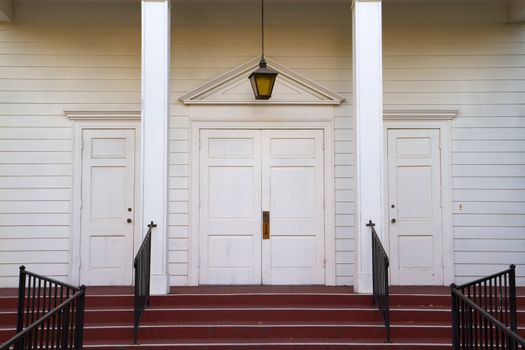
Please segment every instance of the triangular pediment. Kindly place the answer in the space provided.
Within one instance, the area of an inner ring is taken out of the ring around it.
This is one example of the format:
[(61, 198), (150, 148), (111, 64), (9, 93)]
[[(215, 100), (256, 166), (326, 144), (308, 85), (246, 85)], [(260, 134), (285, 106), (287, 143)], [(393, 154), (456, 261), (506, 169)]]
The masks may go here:
[(184, 104), (289, 104), (336, 105), (344, 101), (344, 97), (332, 91), (294, 71), (280, 64), (269, 58), (266, 58), (268, 66), (279, 73), (276, 80), (271, 100), (260, 101), (254, 98), (253, 92), (248, 77), (252, 71), (258, 68), (259, 58), (255, 58), (239, 66), (182, 96), (180, 99)]

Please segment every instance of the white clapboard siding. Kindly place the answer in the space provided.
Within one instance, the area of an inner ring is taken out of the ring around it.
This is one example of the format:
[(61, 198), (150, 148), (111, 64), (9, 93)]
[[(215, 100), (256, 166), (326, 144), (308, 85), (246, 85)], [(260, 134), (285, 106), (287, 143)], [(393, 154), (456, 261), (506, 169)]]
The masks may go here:
[[(525, 28), (507, 25), (505, 2), (481, 2), (477, 3), (384, 2), (384, 83), (386, 109), (458, 109), (460, 114), (452, 123), (452, 170), (456, 281), (460, 282), (505, 268), (510, 262), (518, 265), (518, 282), (524, 283), (525, 189)], [(39, 272), (65, 278), (69, 270), (72, 175), (72, 130), (63, 110), (140, 110), (140, 7), (130, 3), (108, 3), (20, 2), (17, 6), (17, 24), (0, 24), (0, 247), (0, 261), (10, 263), (0, 268), (0, 286), (16, 285), (17, 264), (25, 263)], [(178, 101), (179, 96), (259, 54), (259, 33), (257, 8), (250, 2), (186, 2), (173, 3), (173, 19), (169, 151), (168, 260), (171, 285), (188, 284), (190, 160), (189, 108)], [(266, 35), (266, 54), (302, 74), (344, 95), (347, 101), (334, 109), (336, 277), (337, 284), (352, 284), (355, 265), (354, 236), (355, 205), (354, 178), (354, 136), (352, 110), (351, 11), (348, 3), (339, 1), (306, 1), (302, 2), (274, 2), (268, 9)], [(45, 251), (45, 244), (30, 252), (13, 249), (30, 239), (58, 242), (61, 250)], [(505, 248), (513, 242), (510, 252)]]
[(504, 3), (457, 3), (441, 6), (436, 2), (424, 4), (385, 4), (384, 52), (385, 108), (398, 109), (458, 109), (458, 117), (452, 121), (452, 139), (453, 235), (456, 282), (465, 282), (484, 275), (505, 269), (512, 263), (517, 265), (518, 283), (525, 283), (525, 95), (525, 28), (521, 26), (509, 26), (506, 22), (506, 7)]
[[(188, 251), (189, 195), (189, 109), (173, 99), (260, 54), (259, 46), (253, 42), (258, 39), (258, 28), (253, 27), (253, 21), (238, 15), (244, 11), (251, 13), (251, 4), (232, 4), (225, 2), (218, 6), (212, 2), (203, 4), (184, 3), (176, 7), (173, 20), (174, 24), (171, 73), (172, 101), (170, 124), (169, 212), (170, 262), (171, 283), (183, 285), (187, 283), (188, 270), (184, 260), (187, 254), (175, 254)], [(289, 4), (273, 4), (280, 8), (268, 16), (267, 45), (267, 52), (272, 58), (304, 75), (344, 94), (347, 100), (351, 102), (352, 78), (350, 11), (346, 4), (322, 3), (303, 3), (300, 11), (296, 11), (296, 6)], [(336, 275), (338, 284), (352, 284), (355, 258), (353, 237), (354, 215), (353, 166), (354, 160), (352, 107), (346, 102), (336, 109), (334, 140), (335, 152), (336, 242)], [(203, 11), (213, 11), (215, 15), (204, 20), (199, 14)], [(313, 20), (318, 24), (314, 30), (306, 24)], [(231, 24), (240, 28), (232, 31)]]
[(136, 6), (104, 4), (98, 5), (32, 2), (17, 4), (17, 24), (0, 24), (0, 287), (15, 286), (19, 265), (24, 264), (30, 270), (63, 280), (69, 279), (71, 252), (71, 230), (73, 134), (71, 121), (63, 113), (68, 110), (140, 110), (140, 27), (140, 8)]

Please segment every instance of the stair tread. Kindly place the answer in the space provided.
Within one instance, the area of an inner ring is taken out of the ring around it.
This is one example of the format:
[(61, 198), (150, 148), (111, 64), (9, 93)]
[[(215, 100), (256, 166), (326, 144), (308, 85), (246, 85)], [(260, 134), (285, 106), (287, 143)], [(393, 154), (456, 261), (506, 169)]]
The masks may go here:
[[(160, 327), (167, 328), (171, 327), (176, 328), (203, 327), (265, 327), (269, 328), (276, 327), (303, 327), (307, 328), (320, 327), (384, 327), (383, 321), (373, 322), (351, 321), (331, 322), (321, 321), (317, 322), (307, 321), (300, 321), (264, 322), (254, 321), (250, 322), (220, 321), (214, 322), (179, 322), (175, 323), (165, 322), (142, 322), (140, 328), (151, 328)], [(420, 322), (403, 321), (390, 324), (392, 328), (407, 327), (451, 327), (450, 323), (433, 321), (431, 322)], [(115, 323), (103, 323), (96, 322), (87, 324), (84, 328), (114, 327), (112, 328), (131, 328), (133, 325), (129, 323), (113, 322)]]
[[(273, 343), (278, 344), (352, 344), (358, 343), (367, 344), (378, 344), (385, 343), (385, 339), (361, 339), (351, 338), (347, 339), (343, 338), (333, 339), (303, 338), (299, 339), (289, 338), (274, 338), (248, 339), (250, 340), (233, 338), (231, 339), (220, 339), (216, 340), (204, 339), (199, 340), (193, 339), (178, 339), (174, 341), (171, 339), (162, 339), (148, 340), (140, 343), (139, 345), (182, 344), (190, 344), (194, 343), (203, 344), (269, 344)], [(400, 338), (391, 340), (393, 344), (430, 344), (434, 343), (443, 344), (451, 344), (450, 340), (438, 338), (428, 338), (424, 339), (412, 338)], [(123, 343), (116, 340), (95, 340), (93, 341), (86, 341), (85, 345), (124, 345), (132, 343)]]

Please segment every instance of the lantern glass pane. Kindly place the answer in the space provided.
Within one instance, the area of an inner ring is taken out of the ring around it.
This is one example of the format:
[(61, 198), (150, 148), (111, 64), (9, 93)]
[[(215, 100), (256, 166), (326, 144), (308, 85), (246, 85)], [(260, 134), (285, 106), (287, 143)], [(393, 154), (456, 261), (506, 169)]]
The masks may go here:
[(272, 88), (274, 77), (269, 75), (259, 75), (255, 78), (257, 79), (257, 84), (259, 95), (264, 96), (270, 96), (272, 91)]

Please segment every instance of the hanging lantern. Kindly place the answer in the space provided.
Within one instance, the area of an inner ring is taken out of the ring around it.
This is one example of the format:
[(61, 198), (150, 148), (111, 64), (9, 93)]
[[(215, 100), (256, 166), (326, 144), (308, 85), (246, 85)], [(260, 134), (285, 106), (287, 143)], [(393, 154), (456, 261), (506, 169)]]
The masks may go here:
[(267, 64), (264, 58), (264, 0), (261, 0), (261, 15), (262, 19), (261, 34), (261, 47), (262, 51), (261, 58), (258, 69), (251, 73), (249, 77), (254, 94), (255, 98), (259, 100), (267, 100), (271, 98), (272, 93), (275, 82), (278, 72), (267, 67)]
[(266, 62), (262, 56), (258, 69), (251, 73), (249, 77), (255, 97), (256, 99), (265, 100), (270, 99), (271, 97), (275, 81), (278, 74), (277, 72), (267, 67)]

